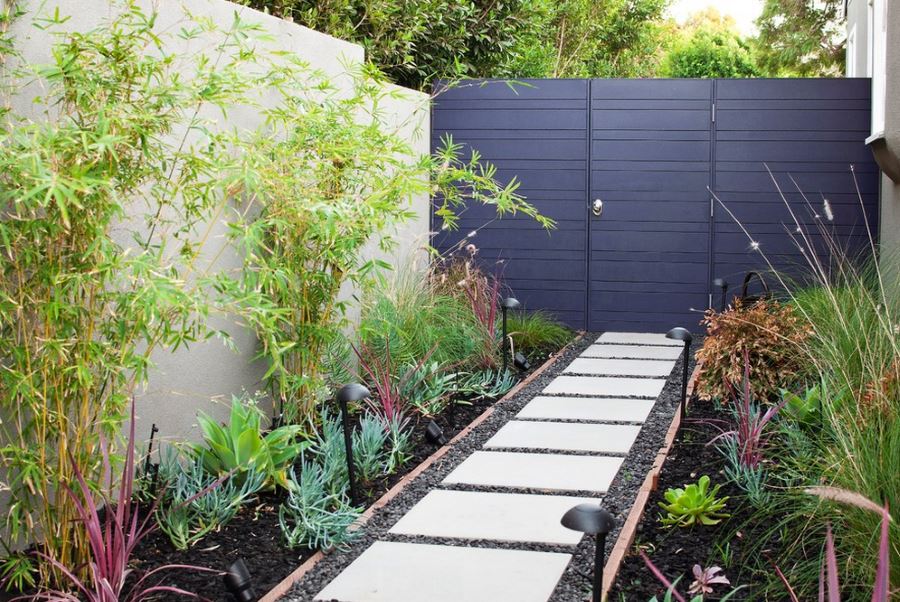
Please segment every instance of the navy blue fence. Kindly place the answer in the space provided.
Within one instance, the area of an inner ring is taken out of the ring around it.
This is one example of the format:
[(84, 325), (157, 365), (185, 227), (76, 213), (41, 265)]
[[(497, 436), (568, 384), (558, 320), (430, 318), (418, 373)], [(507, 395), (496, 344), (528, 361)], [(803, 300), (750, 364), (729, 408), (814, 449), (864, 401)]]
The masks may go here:
[[(866, 218), (871, 232), (877, 232), (877, 168), (864, 142), (869, 130), (869, 79), (755, 80), (531, 80), (513, 89), (501, 82), (456, 87), (438, 96), (432, 115), (432, 139), (436, 145), (445, 134), (476, 150), (498, 167), (500, 179), (519, 178), (522, 194), (559, 225), (549, 234), (526, 216), (497, 219), (490, 208), (472, 206), (463, 213), (459, 231), (447, 233), (435, 219), (433, 245), (446, 251), (474, 229), (480, 259), (488, 265), (501, 260), (505, 279), (528, 309), (546, 309), (573, 327), (594, 330), (660, 331), (678, 323), (693, 326), (718, 294), (710, 283), (719, 276), (737, 285), (747, 269), (766, 269), (759, 252), (715, 197), (750, 231), (753, 239), (779, 269), (791, 269), (805, 261), (791, 238), (795, 215), (819, 245), (818, 224), (825, 224), (842, 246), (856, 250), (867, 245)], [(599, 217), (591, 210), (596, 200), (603, 202)], [(829, 222), (823, 199), (828, 200), (833, 220)]]

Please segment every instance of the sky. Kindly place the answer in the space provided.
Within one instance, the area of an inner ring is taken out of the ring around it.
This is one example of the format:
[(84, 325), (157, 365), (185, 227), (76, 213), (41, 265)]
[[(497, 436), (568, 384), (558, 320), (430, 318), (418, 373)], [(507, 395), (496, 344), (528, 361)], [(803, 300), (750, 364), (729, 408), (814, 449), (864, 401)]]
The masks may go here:
[(744, 35), (754, 35), (756, 31), (754, 21), (762, 11), (763, 0), (674, 0), (670, 8), (669, 13), (678, 23), (682, 23), (692, 14), (711, 6), (717, 9), (720, 13), (730, 15), (734, 18), (740, 31)]

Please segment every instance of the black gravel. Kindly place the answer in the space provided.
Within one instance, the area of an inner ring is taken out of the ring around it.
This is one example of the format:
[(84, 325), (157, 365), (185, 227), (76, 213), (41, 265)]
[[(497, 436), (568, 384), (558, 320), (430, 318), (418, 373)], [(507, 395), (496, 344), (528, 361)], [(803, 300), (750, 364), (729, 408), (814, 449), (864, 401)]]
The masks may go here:
[[(449, 545), (573, 553), (572, 547), (534, 543), (506, 543), (494, 541), (447, 539), (419, 536), (401, 536), (386, 533), (390, 528), (430, 491), (436, 488), (447, 475), (481, 446), (536, 396), (576, 357), (597, 338), (598, 333), (588, 333), (562, 353), (551, 367), (511, 398), (495, 405), (495, 410), (489, 418), (460, 441), (384, 507), (378, 510), (366, 524), (361, 535), (347, 551), (330, 553), (321, 561), (281, 599), (286, 602), (309, 601), (375, 541), (381, 540), (417, 543), (438, 543)], [(607, 540), (607, 552), (611, 549), (641, 485), (661, 446), (680, 398), (682, 358), (677, 361), (662, 392), (604, 499), (604, 505), (617, 518), (617, 527)], [(590, 599), (590, 582), (588, 576), (592, 570), (593, 547), (592, 538), (584, 538), (575, 551), (574, 557), (550, 599), (554, 602), (573, 602)], [(443, 489), (532, 493), (529, 489), (496, 488), (461, 485), (447, 486)], [(559, 492), (563, 495), (593, 496), (593, 492)], [(529, 448), (530, 453), (543, 451)], [(542, 490), (533, 493), (548, 494)]]

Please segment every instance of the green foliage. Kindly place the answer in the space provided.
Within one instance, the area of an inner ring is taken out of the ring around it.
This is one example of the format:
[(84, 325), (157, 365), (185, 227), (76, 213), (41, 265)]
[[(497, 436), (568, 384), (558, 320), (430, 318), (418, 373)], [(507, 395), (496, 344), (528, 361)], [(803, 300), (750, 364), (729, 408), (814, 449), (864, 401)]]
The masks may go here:
[(321, 415), (320, 426), (315, 443), (310, 450), (313, 458), (321, 468), (326, 489), (331, 496), (342, 496), (349, 486), (349, 478), (347, 468), (346, 451), (341, 420), (339, 415), (332, 416), (325, 408)]
[(518, 380), (514, 374), (509, 371), (504, 372), (487, 369), (470, 373), (461, 373), (457, 380), (457, 390), (460, 395), (475, 398), (497, 398), (501, 397), (516, 385)]
[(361, 511), (350, 506), (343, 494), (338, 495), (330, 491), (328, 482), (329, 478), (318, 464), (302, 460), (299, 480), (291, 470), (287, 501), (279, 507), (279, 524), (288, 548), (303, 547), (322, 550), (343, 549), (361, 534), (358, 530), (350, 530), (351, 525), (359, 518)]
[(717, 447), (726, 460), (725, 475), (729, 480), (743, 490), (749, 502), (757, 509), (764, 508), (771, 502), (771, 493), (768, 488), (769, 482), (768, 472), (764, 464), (750, 465), (742, 461), (740, 445), (737, 437), (723, 437), (718, 444)]
[(265, 485), (266, 475), (251, 468), (245, 474), (241, 484), (234, 478), (230, 477), (219, 483), (220, 477), (210, 474), (199, 457), (182, 464), (178, 453), (165, 454), (159, 468), (159, 482), (162, 492), (155, 513), (155, 518), (161, 531), (167, 535), (176, 549), (184, 550), (192, 546), (210, 532), (217, 530), (229, 522), (237, 513)]
[(718, 498), (717, 495), (721, 485), (717, 485), (710, 489), (710, 478), (704, 474), (696, 483), (689, 484), (682, 488), (670, 488), (664, 494), (666, 502), (659, 502), (661, 508), (666, 511), (666, 516), (661, 517), (661, 522), (667, 526), (690, 527), (696, 525), (714, 525), (730, 515), (721, 511), (725, 508), (728, 497)]
[(413, 446), (413, 431), (410, 427), (409, 420), (398, 413), (387, 421), (388, 437), (388, 451), (385, 472), (391, 475), (410, 460)]
[[(229, 31), (212, 31), (206, 23), (187, 24), (179, 35), (189, 41), (204, 34), (212, 37), (187, 58), (170, 55), (165, 44), (172, 34), (157, 35), (155, 17), (124, 1), (104, 24), (89, 31), (63, 33), (64, 18), (54, 14), (35, 24), (54, 34), (49, 64), (36, 65), (17, 60), (5, 83), (14, 94), (25, 90), (23, 82), (41, 82), (27, 116), (4, 109), (0, 133), (0, 274), (0, 440), (0, 459), (10, 495), (5, 518), (7, 541), (34, 541), (43, 552), (68, 567), (86, 567), (87, 539), (62, 485), (72, 482), (75, 465), (96, 490), (100, 490), (100, 439), (112, 440), (119, 432), (126, 400), (146, 378), (153, 350), (178, 348), (211, 335), (205, 321), (210, 309), (208, 266), (192, 240), (205, 240), (228, 196), (220, 180), (230, 164), (226, 136), (218, 135), (207, 117), (225, 110), (256, 82), (244, 69), (253, 58), (254, 29), (236, 18)], [(3, 34), (2, 54), (10, 54), (10, 40)], [(40, 577), (48, 580), (51, 571), (44, 563)], [(6, 3), (2, 13), (7, 20), (11, 4)]]
[(453, 77), (488, 77), (497, 74), (498, 68), (508, 60), (517, 41), (533, 27), (531, 0), (508, 0), (499, 2), (444, 0), (239, 0), (244, 4), (279, 15), (316, 30), (363, 45), (368, 58), (377, 65), (396, 83), (417, 89), (427, 89), (434, 79)]
[(844, 69), (844, 53), (846, 34), (843, 16), (844, 4), (841, 0), (766, 0), (761, 16), (756, 21), (759, 32), (755, 44), (759, 64), (766, 75), (782, 77), (842, 77)]
[(782, 398), (784, 402), (782, 412), (800, 424), (806, 427), (821, 426), (821, 415), (824, 383), (821, 383), (810, 387), (799, 393), (786, 390), (782, 390)]
[(353, 434), (353, 451), (354, 463), (360, 478), (363, 482), (372, 482), (384, 473), (386, 454), (385, 446), (389, 435), (383, 420), (371, 412), (366, 412), (359, 421), (359, 425)]
[(459, 374), (454, 372), (449, 372), (436, 362), (428, 362), (420, 366), (415, 377), (410, 380), (411, 384), (403, 393), (406, 399), (406, 404), (424, 417), (433, 417), (440, 413), (451, 403), (451, 399), (456, 390), (456, 384)]
[(508, 317), (508, 331), (513, 340), (516, 350), (523, 352), (526, 356), (541, 357), (557, 351), (568, 343), (573, 337), (572, 331), (543, 311), (534, 311), (530, 312), (511, 312)]
[(514, 52), (515, 56), (506, 67), (506, 74), (512, 77), (644, 77), (656, 75), (662, 53), (672, 35), (672, 28), (662, 20), (670, 0), (614, 0), (599, 2), (592, 0), (535, 0), (531, 29), (521, 37)]
[(431, 360), (443, 366), (464, 366), (469, 364), (476, 352), (481, 334), (472, 314), (464, 301), (443, 291), (436, 286), (428, 269), (408, 258), (395, 269), (381, 277), (369, 287), (363, 297), (360, 323), (358, 333), (363, 344), (374, 352), (383, 356), (388, 345), (393, 358), (402, 363), (417, 363), (431, 351)]
[(759, 76), (760, 72), (756, 65), (750, 47), (735, 32), (699, 30), (689, 38), (678, 44), (667, 54), (663, 73), (668, 77), (681, 78), (742, 78)]
[(302, 431), (300, 426), (286, 425), (263, 434), (261, 422), (264, 415), (253, 400), (233, 397), (228, 425), (221, 425), (202, 413), (197, 418), (205, 439), (203, 444), (194, 444), (187, 448), (192, 457), (198, 459), (209, 474), (219, 476), (233, 472), (232, 479), (241, 484), (255, 472), (263, 475), (265, 488), (271, 489), (277, 486), (288, 487), (287, 470), (298, 456), (310, 443), (297, 441)]
[(37, 568), (31, 556), (20, 552), (10, 554), (0, 562), (0, 580), (4, 585), (5, 592), (19, 592), (28, 590), (36, 585), (36, 580)]
[(396, 242), (386, 229), (411, 217), (410, 202), (415, 195), (434, 193), (442, 202), (433, 210), (449, 229), (457, 224), (455, 210), (470, 201), (494, 206), (499, 214), (523, 212), (550, 228), (552, 224), (515, 192), (519, 182), (497, 183), (495, 167), (482, 164), (477, 152), (461, 161), (462, 146), (447, 138), (433, 156), (417, 156), (401, 129), (410, 123), (393, 124), (384, 112), (384, 105), (403, 95), (398, 89), (386, 85), (370, 66), (354, 70), (351, 94), (299, 68), (280, 73), (278, 88), (285, 100), (278, 108), (266, 111), (268, 131), (259, 133), (243, 145), (234, 186), (248, 202), (230, 221), (230, 237), (243, 252), (245, 266), (237, 280), (221, 275), (219, 284), (259, 335), (269, 367), (266, 376), (275, 395), (283, 400), (287, 422), (299, 423), (311, 416), (321, 396), (323, 358), (336, 337), (341, 337), (347, 301), (338, 296), (345, 284), (364, 286), (386, 262), (362, 259), (361, 252), (375, 233), (382, 251), (392, 250)]

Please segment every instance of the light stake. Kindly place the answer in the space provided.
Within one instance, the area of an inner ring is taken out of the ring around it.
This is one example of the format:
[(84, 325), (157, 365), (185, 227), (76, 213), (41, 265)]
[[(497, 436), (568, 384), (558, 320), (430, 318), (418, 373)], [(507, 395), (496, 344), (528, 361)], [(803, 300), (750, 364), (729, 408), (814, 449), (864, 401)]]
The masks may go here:
[(358, 505), (359, 499), (357, 492), (352, 446), (352, 432), (349, 420), (349, 411), (348, 406), (349, 402), (357, 402), (370, 397), (370, 392), (366, 387), (358, 383), (352, 383), (344, 386), (339, 390), (336, 396), (338, 402), (341, 408), (343, 430), (351, 501), (354, 506)]
[(726, 295), (728, 287), (728, 283), (724, 279), (718, 278), (713, 281), (713, 285), (721, 289), (721, 300), (720, 311), (725, 311), (726, 307)]
[(683, 368), (682, 391), (680, 410), (680, 416), (683, 421), (686, 410), (686, 397), (689, 365), (690, 361), (690, 349), (692, 341), (692, 334), (686, 329), (681, 327), (677, 327), (672, 329), (666, 334), (666, 338), (676, 340), (684, 341), (684, 355)]
[(600, 602), (602, 590), (602, 580), (605, 561), (605, 542), (607, 534), (614, 528), (615, 521), (612, 515), (598, 504), (585, 503), (577, 505), (566, 512), (561, 519), (561, 524), (565, 527), (572, 530), (595, 536), (595, 551), (592, 596), (592, 602)]
[(517, 299), (510, 297), (501, 300), (502, 319), (503, 363), (503, 372), (506, 373), (508, 366), (508, 358), (507, 321), (507, 317), (508, 311), (518, 309), (521, 305)]
[(240, 602), (254, 602), (257, 598), (252, 587), (252, 578), (248, 569), (243, 559), (240, 558), (230, 565), (223, 578), (226, 587), (236, 601)]

